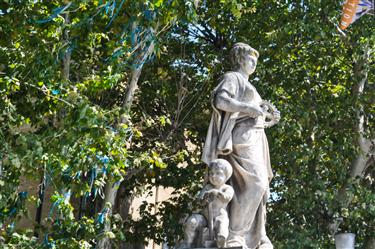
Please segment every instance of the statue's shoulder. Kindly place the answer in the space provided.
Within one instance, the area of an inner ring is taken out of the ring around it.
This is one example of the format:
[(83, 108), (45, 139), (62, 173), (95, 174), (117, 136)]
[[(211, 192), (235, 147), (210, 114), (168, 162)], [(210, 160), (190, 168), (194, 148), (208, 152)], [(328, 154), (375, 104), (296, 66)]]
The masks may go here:
[(226, 191), (230, 190), (228, 191), (233, 191), (234, 190), (232, 186), (228, 184), (224, 184), (223, 187), (224, 190)]
[(222, 77), (222, 80), (234, 81), (238, 81), (238, 79), (237, 72), (229, 71), (227, 72), (225, 72)]
[(233, 97), (237, 95), (238, 91), (241, 87), (240, 84), (241, 84), (237, 74), (236, 72), (226, 72), (222, 77), (217, 87), (213, 91), (215, 94), (221, 91), (224, 91), (228, 93), (230, 95), (229, 96)]

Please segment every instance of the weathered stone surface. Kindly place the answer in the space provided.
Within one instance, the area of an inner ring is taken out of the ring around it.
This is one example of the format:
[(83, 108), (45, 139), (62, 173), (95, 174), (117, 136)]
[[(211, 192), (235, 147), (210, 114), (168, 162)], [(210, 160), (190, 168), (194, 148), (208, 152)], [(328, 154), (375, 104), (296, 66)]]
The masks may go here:
[(214, 159), (209, 166), (209, 181), (201, 191), (199, 195), (199, 198), (203, 206), (205, 207), (200, 214), (194, 214), (189, 217), (185, 223), (184, 232), (184, 241), (181, 247), (192, 247), (193, 245), (209, 247), (217, 246), (221, 248), (225, 246), (229, 233), (229, 222), (227, 210), (227, 206), (233, 197), (234, 191), (232, 186), (225, 184), (232, 175), (232, 168), (228, 161), (221, 159)]
[[(273, 176), (271, 168), (268, 144), (264, 129), (278, 123), (280, 119), (280, 112), (268, 102), (263, 100), (255, 88), (247, 79), (255, 70), (259, 53), (247, 44), (237, 42), (231, 50), (230, 55), (233, 67), (233, 71), (226, 72), (212, 94), (212, 104), (213, 112), (202, 156), (202, 160), (208, 165), (218, 158), (227, 160), (233, 168), (233, 174), (229, 181), (234, 190), (234, 195), (228, 208), (229, 224), (229, 234), (224, 243), (215, 236), (215, 240), (218, 247), (241, 248), (262, 248), (273, 249), (272, 244), (266, 234), (266, 204), (269, 194), (269, 183)], [(194, 230), (194, 236), (198, 236), (198, 230)], [(204, 225), (202, 221), (200, 225)]]

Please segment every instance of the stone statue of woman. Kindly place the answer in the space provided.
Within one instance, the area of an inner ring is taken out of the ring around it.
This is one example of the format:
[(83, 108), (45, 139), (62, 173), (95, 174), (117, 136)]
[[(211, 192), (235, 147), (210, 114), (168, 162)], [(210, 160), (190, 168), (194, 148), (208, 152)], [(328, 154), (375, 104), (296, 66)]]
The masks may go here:
[(229, 207), (229, 235), (226, 246), (231, 247), (241, 246), (245, 249), (273, 249), (272, 244), (266, 234), (265, 226), (266, 220), (266, 203), (269, 193), (269, 183), (273, 176), (271, 168), (268, 144), (264, 129), (268, 125), (265, 121), (266, 117), (273, 119), (273, 123), (277, 123), (280, 119), (280, 112), (275, 109), (271, 114), (267, 112), (262, 99), (253, 85), (247, 80), (255, 70), (259, 54), (256, 50), (244, 43), (238, 43), (231, 49), (230, 54), (233, 70), (224, 74), (223, 78), (213, 92), (212, 99), (213, 112), (203, 152), (202, 159), (207, 165), (216, 158), (222, 158), (228, 160), (233, 168), (233, 174), (230, 179), (230, 183), (234, 189), (235, 193)]

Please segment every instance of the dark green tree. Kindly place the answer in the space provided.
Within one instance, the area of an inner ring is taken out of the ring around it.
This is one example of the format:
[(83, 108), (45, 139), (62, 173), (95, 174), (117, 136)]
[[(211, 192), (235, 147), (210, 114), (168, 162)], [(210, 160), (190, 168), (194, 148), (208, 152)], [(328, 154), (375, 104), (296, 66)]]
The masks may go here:
[[(321, 0), (287, 1), (139, 1), (8, 1), (0, 3), (0, 122), (0, 179), (1, 243), (6, 247), (42, 248), (46, 247), (89, 248), (95, 245), (102, 248), (152, 240), (174, 245), (180, 236), (183, 217), (195, 208), (194, 197), (203, 182), (205, 167), (199, 160), (210, 117), (210, 93), (228, 67), (226, 55), (233, 44), (239, 41), (248, 43), (261, 52), (258, 67), (252, 82), (266, 99), (270, 100), (282, 111), (282, 122), (268, 131), (274, 175), (269, 203), (268, 230), (276, 248), (332, 248), (332, 234), (338, 230), (356, 232), (359, 247), (365, 247), (374, 236), (374, 100), (374, 22), (372, 16), (365, 16), (349, 27), (345, 34), (337, 30), (341, 9), (340, 3), (328, 3)], [(51, 200), (54, 214), (44, 221), (36, 221), (36, 228), (31, 232), (14, 229), (12, 225), (25, 210), (25, 201), (35, 199), (37, 207), (43, 207), (42, 195), (31, 197), (18, 190), (21, 176), (53, 187), (55, 193)], [(135, 221), (128, 214), (132, 199), (141, 193), (152, 193), (152, 187), (171, 187), (176, 189), (168, 201), (143, 204), (140, 210), (141, 218)], [(38, 241), (33, 233), (44, 237)]]

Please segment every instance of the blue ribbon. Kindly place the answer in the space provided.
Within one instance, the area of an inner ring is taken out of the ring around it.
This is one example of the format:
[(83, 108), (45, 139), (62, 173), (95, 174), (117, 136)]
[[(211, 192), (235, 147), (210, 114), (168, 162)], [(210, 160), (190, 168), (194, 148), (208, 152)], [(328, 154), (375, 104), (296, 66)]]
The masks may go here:
[(14, 207), (12, 207), (9, 212), (8, 215), (11, 216), (12, 216), (16, 213), (17, 209)]
[(76, 179), (80, 178), (82, 171), (79, 171), (75, 174), (74, 179)]
[(27, 198), (28, 194), (28, 192), (26, 191), (22, 191), (24, 192), (19, 192), (18, 194), (21, 199), (23, 200)]
[(105, 207), (101, 213), (99, 213), (98, 219), (97, 217), (97, 221), (99, 224), (103, 224), (104, 223), (106, 219), (106, 215), (108, 214), (108, 209), (106, 208)]
[(36, 23), (41, 24), (49, 22), (55, 18), (60, 14), (62, 13), (70, 7), (72, 3), (71, 2), (69, 3), (65, 6), (57, 8), (56, 8), (51, 12), (53, 12), (47, 19), (39, 20), (35, 20)]
[(97, 169), (95, 165), (91, 171), (90, 182), (90, 189), (92, 189), (94, 182), (95, 178), (96, 180), (97, 174)]
[(58, 198), (53, 204), (49, 213), (49, 217), (51, 217), (55, 208), (63, 202), (70, 198), (71, 194), (71, 191), (70, 190), (66, 192), (63, 196)]
[(48, 232), (45, 236), (44, 240), (44, 244), (49, 248), (56, 248), (55, 242), (53, 241), (49, 241), (48, 236), (49, 235)]
[(114, 19), (118, 16), (119, 12), (120, 11), (122, 7), (125, 2), (125, 0), (122, 0), (120, 3), (119, 8), (118, 6), (117, 10), (115, 14), (113, 14), (114, 10), (114, 5), (115, 7), (116, 0), (115, 0), (112, 7), (112, 14), (111, 18), (109, 22), (106, 26), (107, 29), (112, 23)]
[(54, 95), (56, 95), (60, 93), (60, 90), (56, 89), (54, 89), (50, 92)]
[(106, 155), (102, 156), (98, 155), (96, 155), (97, 159), (102, 163), (104, 164), (108, 164), (110, 160), (110, 158)]

